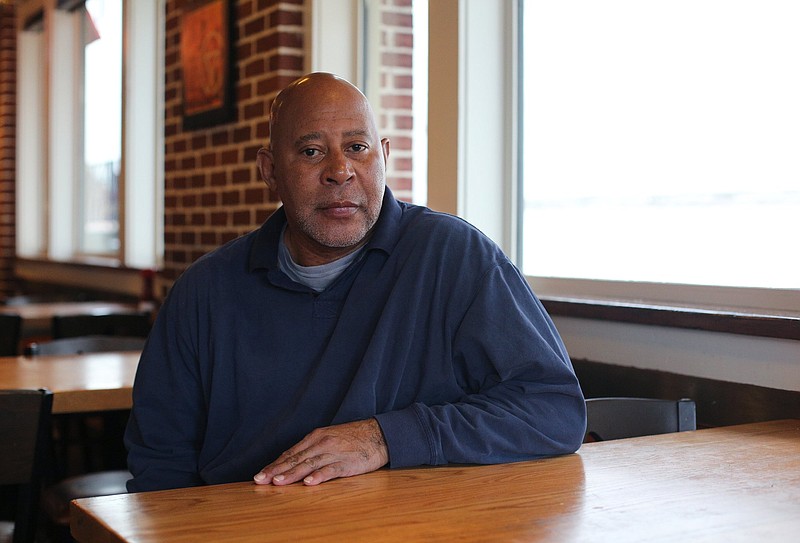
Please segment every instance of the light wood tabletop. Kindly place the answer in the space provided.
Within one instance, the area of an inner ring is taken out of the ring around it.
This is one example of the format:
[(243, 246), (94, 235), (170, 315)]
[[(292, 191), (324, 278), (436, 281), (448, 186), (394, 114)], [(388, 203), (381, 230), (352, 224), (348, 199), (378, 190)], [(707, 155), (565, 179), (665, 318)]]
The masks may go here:
[(800, 530), (800, 420), (787, 420), (588, 444), (576, 454), (528, 462), (488, 466), (457, 466), (388, 470), (328, 482), (314, 488), (296, 484), (285, 487), (257, 486), (249, 482), (164, 491), (80, 499), (72, 503), (71, 530), (79, 542), (145, 542), (386, 541), (463, 542), (519, 541), (795, 541)]
[(132, 402), (132, 387), (141, 352), (107, 352), (72, 355), (45, 355), (33, 357), (0, 357), (0, 388), (6, 389), (27, 388), (47, 388), (53, 392), (53, 413), (73, 413), (125, 409), (130, 409)]

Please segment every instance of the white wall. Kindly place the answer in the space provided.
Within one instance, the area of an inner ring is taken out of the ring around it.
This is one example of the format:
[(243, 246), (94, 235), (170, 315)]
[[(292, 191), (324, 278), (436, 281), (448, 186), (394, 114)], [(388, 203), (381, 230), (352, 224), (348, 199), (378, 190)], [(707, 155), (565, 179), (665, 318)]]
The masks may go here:
[(584, 359), (642, 369), (660, 370), (678, 374), (748, 384), (786, 390), (800, 391), (800, 342), (796, 341), (711, 332), (565, 317), (553, 317), (554, 321), (573, 359)]

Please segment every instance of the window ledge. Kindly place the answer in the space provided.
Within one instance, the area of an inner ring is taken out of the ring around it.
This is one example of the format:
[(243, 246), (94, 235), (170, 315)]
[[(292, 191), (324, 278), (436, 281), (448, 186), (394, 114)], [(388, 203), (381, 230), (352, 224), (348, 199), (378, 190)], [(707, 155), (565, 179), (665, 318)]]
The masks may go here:
[(56, 285), (102, 291), (123, 296), (136, 297), (140, 295), (142, 287), (142, 270), (121, 266), (117, 260), (96, 258), (84, 259), (79, 262), (65, 262), (31, 258), (16, 258), (14, 268), (16, 278), (29, 282)]
[(546, 296), (540, 296), (542, 302), (551, 316), (559, 316), (613, 321), (637, 324), (682, 328), (781, 339), (800, 340), (800, 315), (782, 314), (761, 314), (722, 309), (703, 309), (691, 307), (646, 304), (624, 301)]

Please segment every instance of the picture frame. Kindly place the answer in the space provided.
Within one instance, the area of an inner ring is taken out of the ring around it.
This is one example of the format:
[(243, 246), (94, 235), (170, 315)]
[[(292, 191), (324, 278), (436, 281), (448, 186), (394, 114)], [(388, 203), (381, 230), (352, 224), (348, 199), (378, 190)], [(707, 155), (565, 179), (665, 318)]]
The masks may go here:
[(183, 84), (182, 97), (184, 131), (209, 127), (232, 121), (235, 117), (235, 107), (233, 95), (233, 50), (231, 45), (233, 33), (230, 0), (194, 0), (185, 7), (180, 22), (180, 66)]

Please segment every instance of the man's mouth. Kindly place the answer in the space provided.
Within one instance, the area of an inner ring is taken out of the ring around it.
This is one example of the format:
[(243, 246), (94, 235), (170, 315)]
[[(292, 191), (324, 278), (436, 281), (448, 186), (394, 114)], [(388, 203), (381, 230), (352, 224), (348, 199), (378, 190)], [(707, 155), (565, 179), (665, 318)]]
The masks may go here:
[(351, 216), (359, 209), (359, 205), (351, 201), (338, 201), (321, 205), (319, 208), (325, 215), (334, 218), (345, 218)]

